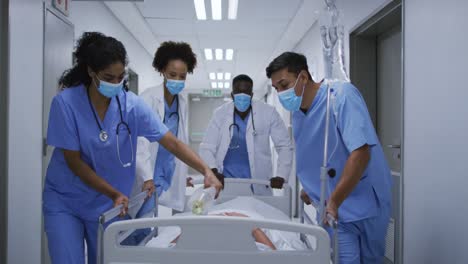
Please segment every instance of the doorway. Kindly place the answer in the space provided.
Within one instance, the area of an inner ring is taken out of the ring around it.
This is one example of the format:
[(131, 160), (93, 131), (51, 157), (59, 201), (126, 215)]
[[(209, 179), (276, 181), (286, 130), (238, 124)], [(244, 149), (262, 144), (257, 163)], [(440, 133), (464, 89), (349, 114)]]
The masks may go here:
[(403, 199), (403, 182), (401, 150), (403, 146), (402, 138), (403, 128), (403, 111), (402, 106), (403, 84), (402, 63), (403, 59), (402, 46), (402, 1), (393, 1), (351, 33), (350, 38), (350, 73), (352, 82), (360, 89), (366, 102), (377, 133), (384, 150), (385, 156), (392, 172), (393, 188), (392, 214), (387, 233), (385, 258), (384, 263), (402, 263), (402, 243), (403, 229), (402, 225)]
[(129, 67), (128, 72), (128, 87), (129, 91), (130, 91), (136, 94), (137, 95), (139, 94), (138, 83), (138, 74), (131, 69)]
[[(188, 97), (188, 108), (190, 109), (189, 114), (188, 124), (189, 136), (189, 145), (191, 149), (198, 153), (200, 145), (205, 135), (206, 130), (211, 119), (213, 114), (214, 109), (216, 109), (223, 104), (231, 99), (227, 97), (207, 97), (200, 94), (190, 94)], [(198, 175), (199, 173), (193, 169), (189, 167), (189, 175)]]

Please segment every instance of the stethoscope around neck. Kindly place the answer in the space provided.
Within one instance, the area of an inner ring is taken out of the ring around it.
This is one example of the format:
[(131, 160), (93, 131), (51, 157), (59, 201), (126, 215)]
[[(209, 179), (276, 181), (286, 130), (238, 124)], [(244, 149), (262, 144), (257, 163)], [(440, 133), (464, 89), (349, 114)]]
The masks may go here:
[[(176, 116), (177, 122), (177, 131), (175, 132), (178, 132), (178, 128), (180, 119), (179, 112), (179, 99), (178, 95), (175, 95), (174, 102), (172, 103), (177, 103), (177, 108), (176, 112), (173, 112), (169, 114), (168, 119), (170, 119), (174, 116)], [(164, 112), (163, 123), (166, 124), (166, 115)]]
[[(240, 132), (240, 128), (239, 126), (236, 122), (235, 118), (236, 112), (234, 108), (233, 113), (233, 119), (232, 123), (229, 127), (230, 137), (231, 141), (229, 147), (229, 149), (236, 149), (240, 147), (238, 140), (234, 140), (234, 128), (237, 132), (238, 135)], [(252, 135), (256, 137), (257, 133), (255, 126), (254, 118), (254, 114), (252, 108), (252, 106), (250, 106), (251, 119), (252, 123), (252, 129), (253, 127)]]
[[(120, 100), (118, 96), (115, 96), (116, 99), (118, 104), (119, 111), (120, 117), (120, 121), (117, 125), (116, 128), (117, 148), (117, 152), (118, 158), (122, 166), (125, 168), (129, 167), (133, 164), (134, 160), (133, 148), (133, 144), (131, 136), (131, 131), (129, 125), (123, 120), (123, 116), (122, 111)], [(120, 151), (119, 142), (119, 136), (120, 128), (123, 127), (127, 130), (129, 137), (130, 144), (131, 150), (131, 161), (124, 163), (121, 158)], [(100, 141), (104, 143), (105, 142), (107, 142), (109, 136), (107, 132), (103, 129), (98, 119), (97, 115), (91, 102), (90, 96), (89, 93), (89, 88), (88, 86), (87, 91), (88, 101), (97, 125), (98, 126), (100, 131), (99, 136)]]

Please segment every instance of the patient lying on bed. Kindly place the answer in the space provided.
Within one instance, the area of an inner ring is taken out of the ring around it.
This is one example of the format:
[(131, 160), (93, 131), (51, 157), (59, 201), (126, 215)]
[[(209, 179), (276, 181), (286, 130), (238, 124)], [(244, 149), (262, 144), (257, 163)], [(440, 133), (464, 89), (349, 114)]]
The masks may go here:
[[(265, 233), (260, 228), (256, 228), (252, 230), (252, 236), (253, 236), (258, 247), (265, 247), (265, 246), (272, 250), (276, 250), (276, 248), (272, 242)], [(223, 212), (225, 213), (214, 214), (210, 214), (208, 215), (218, 216), (222, 216), (241, 217), (250, 217), (246, 215), (241, 213), (233, 212)], [(171, 244), (175, 245), (180, 236), (180, 233), (172, 242), (171, 240)]]
[[(292, 221), (289, 217), (279, 210), (263, 202), (252, 197), (240, 197), (215, 206), (209, 211), (208, 215), (232, 217), (247, 217), (255, 219), (264, 219), (284, 221)], [(255, 240), (258, 249), (263, 251), (266, 250), (303, 250), (307, 248), (300, 239), (299, 234), (274, 230), (264, 230), (257, 228), (252, 231), (252, 235)], [(151, 247), (166, 248), (175, 246), (182, 230), (178, 227), (163, 227), (159, 228), (159, 235), (150, 241), (146, 246)], [(183, 213), (176, 216), (193, 215), (190, 213)]]

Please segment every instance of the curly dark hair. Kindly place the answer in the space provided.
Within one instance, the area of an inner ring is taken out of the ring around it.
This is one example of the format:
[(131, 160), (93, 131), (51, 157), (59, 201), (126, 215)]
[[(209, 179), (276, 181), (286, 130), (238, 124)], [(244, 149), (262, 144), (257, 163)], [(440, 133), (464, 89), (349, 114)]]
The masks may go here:
[(120, 62), (125, 65), (128, 65), (127, 53), (123, 44), (119, 41), (112, 37), (110, 37), (98, 32), (85, 32), (77, 42), (77, 45), (74, 54), (75, 62), (73, 67), (65, 71), (59, 81), (60, 84), (65, 87), (71, 87), (83, 84), (87, 86), (91, 83), (91, 79), (88, 73), (88, 66), (95, 72), (101, 71), (114, 63)]
[(193, 73), (194, 68), (196, 67), (197, 61), (196, 54), (192, 50), (191, 46), (187, 43), (183, 42), (165, 41), (167, 42), (163, 42), (157, 50), (155, 54), (152, 66), (159, 72), (163, 72), (165, 68), (169, 62), (169, 61), (179, 59), (186, 63), (188, 69), (188, 73)]

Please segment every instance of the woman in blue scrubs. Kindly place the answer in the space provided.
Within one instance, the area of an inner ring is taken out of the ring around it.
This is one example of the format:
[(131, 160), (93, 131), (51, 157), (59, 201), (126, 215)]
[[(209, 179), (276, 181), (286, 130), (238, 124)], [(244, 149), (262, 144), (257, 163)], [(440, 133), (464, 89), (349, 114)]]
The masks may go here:
[(144, 137), (152, 142), (157, 141), (174, 155), (205, 176), (205, 186), (215, 186), (219, 192), (222, 186), (210, 169), (189, 147), (178, 140), (144, 102), (136, 95), (123, 89), (125, 80), (125, 67), (127, 63), (127, 53), (122, 43), (115, 39), (96, 32), (87, 32), (80, 38), (75, 53), (76, 65), (65, 73), (61, 81), (66, 88), (53, 99), (50, 112), (47, 143), (56, 148), (48, 166), (43, 195), (43, 211), (50, 255), (53, 263), (85, 263), (84, 250), (84, 241), (86, 241), (88, 253), (88, 264), (96, 263), (96, 255), (98, 218), (104, 212), (118, 205), (123, 205), (121, 216), (126, 214), (129, 196), (135, 179), (135, 162), (137, 137)]

